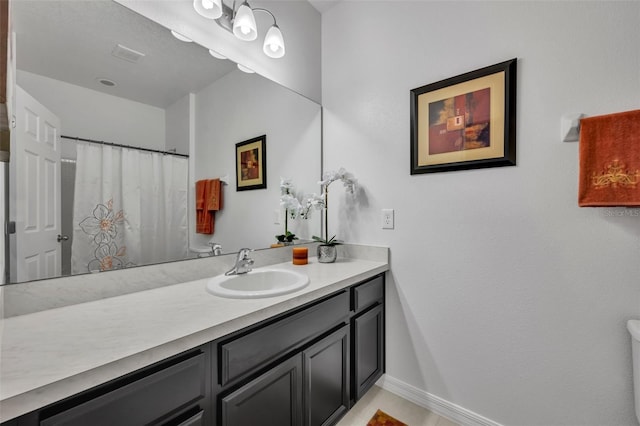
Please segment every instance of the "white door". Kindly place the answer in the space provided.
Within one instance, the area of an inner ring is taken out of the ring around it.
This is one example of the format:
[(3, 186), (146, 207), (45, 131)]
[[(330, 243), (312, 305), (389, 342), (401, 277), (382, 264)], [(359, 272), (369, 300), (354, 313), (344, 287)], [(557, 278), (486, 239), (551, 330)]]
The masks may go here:
[(61, 247), (58, 238), (60, 231), (60, 201), (61, 197), (60, 180), (60, 148), (59, 137), (60, 119), (22, 89), (16, 85), (15, 101), (16, 105), (16, 124), (11, 152), (12, 157), (11, 190), (12, 213), (16, 214), (10, 219), (16, 222), (16, 232), (11, 241), (11, 282), (17, 282), (59, 276), (61, 271)]

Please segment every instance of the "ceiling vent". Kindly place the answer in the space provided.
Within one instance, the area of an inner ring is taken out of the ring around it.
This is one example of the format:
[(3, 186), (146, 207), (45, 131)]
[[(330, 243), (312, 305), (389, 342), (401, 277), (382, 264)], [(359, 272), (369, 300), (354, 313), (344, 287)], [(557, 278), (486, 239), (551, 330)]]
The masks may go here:
[(115, 57), (129, 62), (136, 63), (145, 56), (145, 54), (129, 48), (120, 44), (117, 44), (112, 51), (112, 55)]

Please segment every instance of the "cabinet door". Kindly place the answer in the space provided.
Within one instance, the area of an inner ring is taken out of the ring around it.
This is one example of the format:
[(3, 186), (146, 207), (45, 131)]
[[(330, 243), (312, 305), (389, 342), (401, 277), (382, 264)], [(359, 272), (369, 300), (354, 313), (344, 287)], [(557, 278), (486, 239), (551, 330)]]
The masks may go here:
[(302, 424), (302, 359), (300, 353), (263, 374), (222, 399), (221, 404), (221, 426), (260, 426), (267, 425), (290, 426), (298, 426)]
[(348, 410), (349, 402), (349, 325), (344, 326), (304, 351), (303, 352), (304, 386), (305, 426), (318, 426), (331, 425)]
[(179, 426), (204, 426), (204, 412), (205, 411), (201, 410), (195, 414), (182, 422), (177, 425)]
[(355, 401), (359, 400), (374, 383), (382, 376), (384, 369), (384, 316), (383, 305), (379, 305), (357, 317), (353, 321), (354, 347), (354, 379)]
[[(60, 406), (72, 405), (72, 407), (42, 420), (39, 426), (136, 426), (153, 423), (204, 400), (207, 394), (205, 377), (208, 357), (204, 352), (197, 351), (184, 360), (170, 361), (174, 364), (139, 379), (81, 403), (76, 401), (60, 403)], [(51, 408), (56, 411), (56, 407)]]

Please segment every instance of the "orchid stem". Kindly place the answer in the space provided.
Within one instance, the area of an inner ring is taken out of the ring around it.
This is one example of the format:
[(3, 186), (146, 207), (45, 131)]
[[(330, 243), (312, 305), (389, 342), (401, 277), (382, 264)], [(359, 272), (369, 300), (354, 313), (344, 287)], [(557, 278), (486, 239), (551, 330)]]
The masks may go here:
[(328, 241), (328, 185), (326, 185), (324, 191), (324, 217), (325, 221), (324, 225), (325, 237), (325, 243), (329, 242)]

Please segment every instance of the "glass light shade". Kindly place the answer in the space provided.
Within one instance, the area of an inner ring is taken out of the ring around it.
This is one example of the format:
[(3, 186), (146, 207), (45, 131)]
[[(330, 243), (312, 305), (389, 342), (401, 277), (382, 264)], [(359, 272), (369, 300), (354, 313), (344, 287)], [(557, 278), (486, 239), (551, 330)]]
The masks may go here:
[(184, 42), (192, 42), (193, 40), (173, 30), (171, 30), (171, 34), (177, 39)]
[(264, 53), (268, 56), (272, 58), (282, 58), (285, 54), (285, 49), (283, 37), (281, 32), (278, 26), (274, 24), (268, 31), (265, 37), (263, 48)]
[(246, 41), (254, 41), (257, 37), (257, 28), (253, 12), (245, 1), (239, 8), (235, 16), (233, 26), (233, 33), (238, 39)]
[(222, 15), (222, 11), (221, 0), (194, 0), (193, 6), (196, 12), (203, 17), (209, 19), (219, 19)]

